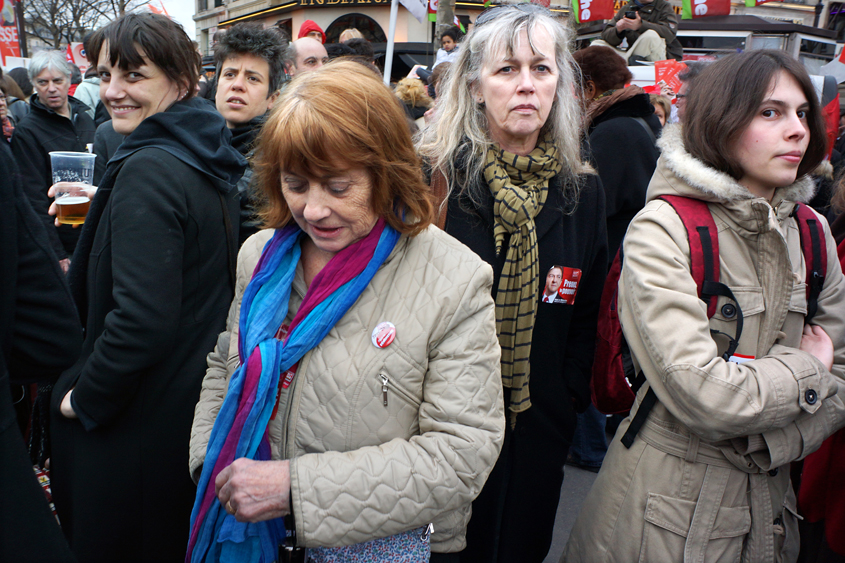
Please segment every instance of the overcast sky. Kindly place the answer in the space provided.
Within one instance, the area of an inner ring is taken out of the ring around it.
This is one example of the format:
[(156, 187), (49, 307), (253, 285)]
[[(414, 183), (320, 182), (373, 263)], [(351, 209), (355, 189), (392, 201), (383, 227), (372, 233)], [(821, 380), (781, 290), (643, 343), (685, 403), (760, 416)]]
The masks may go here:
[(195, 23), (192, 18), (195, 12), (196, 0), (152, 0), (153, 5), (158, 5), (159, 1), (162, 2), (169, 15), (181, 24), (191, 39), (196, 39), (195, 34)]

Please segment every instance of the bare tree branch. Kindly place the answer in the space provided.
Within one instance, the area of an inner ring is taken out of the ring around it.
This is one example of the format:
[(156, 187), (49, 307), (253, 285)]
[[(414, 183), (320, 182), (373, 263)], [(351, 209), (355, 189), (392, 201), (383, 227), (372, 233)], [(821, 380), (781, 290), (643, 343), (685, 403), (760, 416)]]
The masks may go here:
[(27, 33), (58, 49), (63, 45), (81, 41), (87, 33), (125, 14), (136, 10), (148, 4), (150, 0), (24, 0), (24, 17)]

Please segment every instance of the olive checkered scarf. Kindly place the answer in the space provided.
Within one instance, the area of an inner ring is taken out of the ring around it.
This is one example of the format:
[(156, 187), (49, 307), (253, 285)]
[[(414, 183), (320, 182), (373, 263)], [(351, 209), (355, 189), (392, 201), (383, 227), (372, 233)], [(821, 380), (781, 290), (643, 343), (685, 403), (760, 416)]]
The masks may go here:
[(502, 352), (501, 362), (503, 385), (511, 389), (509, 409), (511, 426), (515, 425), (517, 413), (527, 410), (531, 405), (528, 386), (530, 369), (529, 360), (539, 289), (539, 267), (536, 230), (534, 220), (545, 204), (550, 179), (559, 174), (562, 164), (558, 158), (558, 149), (550, 139), (544, 138), (530, 154), (521, 156), (505, 151), (494, 145), (487, 150), (484, 177), (494, 197), (494, 237), (497, 256), (501, 253), (507, 235), (511, 234), (496, 296), (496, 316), (497, 332)]

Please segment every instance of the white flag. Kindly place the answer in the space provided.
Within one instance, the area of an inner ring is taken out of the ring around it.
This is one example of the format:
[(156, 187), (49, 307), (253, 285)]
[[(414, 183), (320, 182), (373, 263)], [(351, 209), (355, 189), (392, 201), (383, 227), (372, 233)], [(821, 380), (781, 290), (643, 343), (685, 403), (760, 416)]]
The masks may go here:
[(427, 0), (399, 0), (402, 5), (422, 24), (426, 19), (428, 3)]

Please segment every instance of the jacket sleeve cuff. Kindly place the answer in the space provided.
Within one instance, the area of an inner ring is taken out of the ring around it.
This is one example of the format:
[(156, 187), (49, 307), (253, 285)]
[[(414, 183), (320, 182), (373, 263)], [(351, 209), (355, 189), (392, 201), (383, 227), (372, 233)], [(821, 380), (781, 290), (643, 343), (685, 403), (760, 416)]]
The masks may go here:
[(791, 391), (797, 394), (796, 398), (801, 409), (806, 413), (813, 414), (821, 408), (824, 400), (837, 391), (837, 385), (830, 385), (830, 380), (833, 376), (819, 360), (810, 354), (797, 349), (780, 345), (774, 345), (768, 354), (775, 357), (785, 364), (798, 386)]
[(76, 392), (71, 392), (70, 400), (71, 406), (86, 431), (92, 431), (98, 426), (97, 422), (80, 407), (76, 399)]
[(804, 413), (793, 423), (783, 428), (775, 429), (764, 433), (763, 437), (767, 446), (765, 451), (752, 453), (751, 457), (758, 466), (765, 470), (770, 470), (804, 458), (819, 448), (824, 440), (837, 430), (841, 423), (837, 424), (835, 420), (837, 412), (841, 411), (842, 405), (833, 405), (833, 400), (825, 403), (815, 414)]
[(302, 499), (300, 483), (300, 477), (298, 473), (297, 460), (292, 458), (289, 465), (290, 483), (290, 508), (291, 514), (295, 514), (300, 516), (293, 519), (295, 527), (296, 546), (306, 546), (306, 537), (302, 515), (304, 514), (302, 503)]

